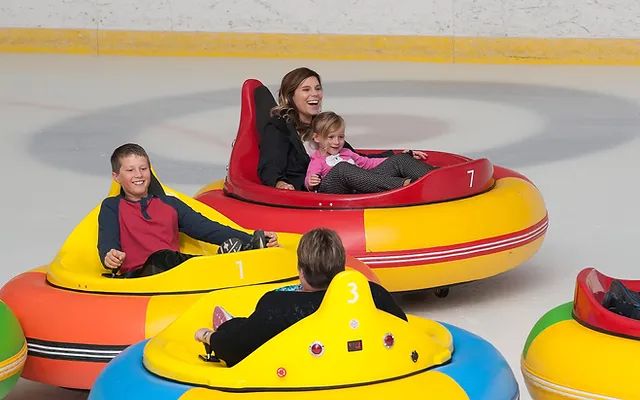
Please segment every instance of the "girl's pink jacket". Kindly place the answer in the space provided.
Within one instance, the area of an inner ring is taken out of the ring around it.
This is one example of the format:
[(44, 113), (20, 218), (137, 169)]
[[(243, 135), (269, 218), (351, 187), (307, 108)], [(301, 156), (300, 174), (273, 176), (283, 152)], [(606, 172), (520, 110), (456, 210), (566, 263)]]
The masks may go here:
[(309, 178), (314, 175), (318, 175), (323, 179), (331, 169), (340, 162), (348, 162), (364, 169), (371, 169), (381, 164), (387, 158), (370, 158), (359, 155), (348, 149), (344, 148), (336, 155), (323, 156), (318, 149), (312, 154), (305, 179), (305, 184), (308, 189), (311, 189), (309, 182)]

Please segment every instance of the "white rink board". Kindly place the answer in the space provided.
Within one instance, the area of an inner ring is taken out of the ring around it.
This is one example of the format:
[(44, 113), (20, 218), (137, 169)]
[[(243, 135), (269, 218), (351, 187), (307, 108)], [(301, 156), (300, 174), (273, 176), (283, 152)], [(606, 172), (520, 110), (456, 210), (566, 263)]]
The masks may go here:
[(633, 0), (606, 0), (594, 1), (572, 0), (411, 0), (392, 3), (386, 0), (355, 0), (346, 2), (341, 0), (274, 0), (214, 1), (192, 0), (141, 0), (134, 2), (122, 0), (103, 1), (83, 0), (11, 0), (0, 4), (0, 27), (49, 28), (79, 28), (103, 30), (237, 32), (268, 33), (347, 34), (438, 36), (538, 37), (547, 38), (640, 38), (640, 2)]

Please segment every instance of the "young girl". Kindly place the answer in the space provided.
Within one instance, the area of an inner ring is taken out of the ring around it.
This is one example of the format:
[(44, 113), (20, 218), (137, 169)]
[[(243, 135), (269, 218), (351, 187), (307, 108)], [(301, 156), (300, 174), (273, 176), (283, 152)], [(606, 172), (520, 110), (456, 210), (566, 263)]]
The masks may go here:
[(311, 160), (307, 170), (305, 184), (308, 190), (326, 193), (344, 194), (353, 193), (374, 193), (398, 188), (404, 186), (422, 177), (435, 167), (414, 158), (412, 152), (407, 152), (386, 158), (369, 158), (358, 154), (344, 147), (345, 139), (345, 123), (342, 117), (332, 112), (323, 112), (314, 117), (311, 126), (313, 134), (312, 139), (318, 147), (317, 151), (311, 155)]

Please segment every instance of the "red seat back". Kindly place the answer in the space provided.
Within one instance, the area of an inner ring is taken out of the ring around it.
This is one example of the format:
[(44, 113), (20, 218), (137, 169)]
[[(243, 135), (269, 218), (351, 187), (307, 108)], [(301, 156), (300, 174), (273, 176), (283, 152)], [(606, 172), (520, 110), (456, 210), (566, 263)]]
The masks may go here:
[[(595, 330), (605, 332), (619, 336), (640, 339), (640, 321), (623, 316), (612, 312), (602, 306), (604, 295), (609, 289), (613, 278), (605, 275), (593, 268), (586, 268), (578, 274), (576, 281), (576, 286), (574, 296), (574, 305), (573, 314), (575, 319), (584, 325), (589, 326)], [(630, 289), (636, 291), (640, 291), (640, 280), (622, 280), (623, 284)]]
[[(229, 164), (229, 168), (227, 180), (232, 187), (236, 185), (261, 184), (257, 172), (259, 156), (259, 134), (256, 126), (257, 110), (255, 93), (257, 89), (269, 90), (259, 81), (254, 79), (250, 79), (245, 81), (242, 88), (241, 103), (241, 113), (238, 131), (232, 150)], [(273, 105), (276, 102), (272, 99)]]

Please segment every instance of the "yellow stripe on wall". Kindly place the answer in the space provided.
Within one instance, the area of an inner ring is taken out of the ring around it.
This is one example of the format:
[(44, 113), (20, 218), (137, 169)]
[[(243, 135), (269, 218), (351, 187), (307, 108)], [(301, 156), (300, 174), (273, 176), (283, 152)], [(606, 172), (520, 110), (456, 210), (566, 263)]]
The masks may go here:
[(0, 52), (43, 53), (89, 54), (97, 54), (97, 31), (85, 29), (53, 29), (31, 28), (0, 28)]
[(605, 65), (640, 65), (640, 39), (609, 39), (543, 38), (476, 38), (463, 37), (455, 39), (455, 63), (515, 63), (538, 64), (582, 64)]
[(270, 34), (266, 33), (218, 33), (196, 32), (145, 32), (103, 31), (99, 33), (100, 54), (152, 55), (171, 56), (203, 56), (281, 58), (301, 58), (359, 60), (391, 60), (451, 62), (451, 54), (452, 42), (450, 38), (436, 37), (353, 35)]
[(369, 35), (247, 33), (129, 31), (74, 29), (16, 28), (0, 28), (0, 52), (58, 53), (107, 55), (168, 56), (241, 57), (264, 58), (306, 58), (336, 60), (404, 61), (458, 63), (595, 64), (622, 65), (640, 65), (640, 39), (585, 39), (468, 37)]

